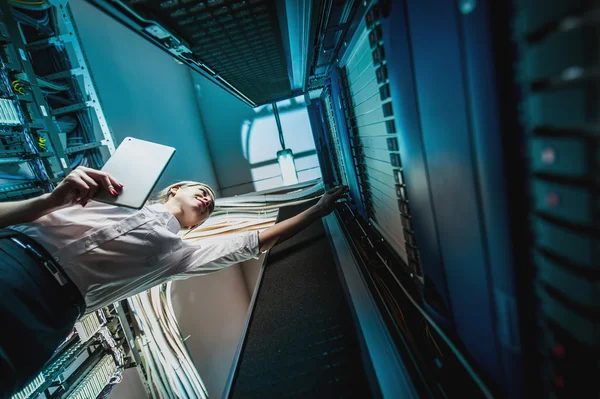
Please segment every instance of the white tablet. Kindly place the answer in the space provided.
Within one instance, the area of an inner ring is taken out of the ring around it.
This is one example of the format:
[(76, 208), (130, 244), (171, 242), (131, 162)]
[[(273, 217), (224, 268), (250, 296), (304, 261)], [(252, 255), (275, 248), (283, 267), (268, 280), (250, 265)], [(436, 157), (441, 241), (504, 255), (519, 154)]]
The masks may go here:
[(118, 147), (101, 170), (108, 173), (117, 179), (124, 187), (118, 196), (113, 196), (105, 190), (98, 190), (93, 199), (114, 205), (138, 209), (143, 207), (163, 172), (175, 153), (175, 148), (162, 145), (130, 137), (126, 137)]

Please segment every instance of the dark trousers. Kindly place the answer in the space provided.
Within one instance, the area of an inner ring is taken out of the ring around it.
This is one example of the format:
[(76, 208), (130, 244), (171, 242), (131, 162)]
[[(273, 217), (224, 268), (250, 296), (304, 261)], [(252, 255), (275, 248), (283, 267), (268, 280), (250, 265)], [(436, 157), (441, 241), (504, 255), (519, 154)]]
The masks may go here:
[[(63, 287), (43, 264), (44, 260), (50, 260), (49, 255), (36, 243), (27, 237), (6, 229), (0, 229), (0, 398), (8, 397), (22, 388), (43, 369), (44, 365), (51, 357), (55, 351), (71, 332), (84, 307), (83, 299), (72, 282), (68, 281)], [(19, 244), (26, 242), (26, 248)], [(10, 238), (18, 239), (18, 243)]]

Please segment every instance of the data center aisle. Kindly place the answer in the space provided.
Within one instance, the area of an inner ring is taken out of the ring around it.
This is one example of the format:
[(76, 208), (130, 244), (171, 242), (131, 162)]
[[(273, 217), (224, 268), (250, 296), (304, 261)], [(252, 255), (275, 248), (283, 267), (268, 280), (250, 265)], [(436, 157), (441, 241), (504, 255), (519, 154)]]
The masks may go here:
[[(322, 222), (317, 222), (296, 236), (274, 248), (269, 255), (261, 286), (247, 333), (246, 342), (231, 391), (231, 398), (309, 397), (314, 398), (368, 398), (372, 396), (363, 365), (359, 343), (354, 329), (352, 316), (340, 282), (333, 257)], [(282, 209), (280, 213), (280, 220), (286, 220), (308, 207), (301, 205)]]

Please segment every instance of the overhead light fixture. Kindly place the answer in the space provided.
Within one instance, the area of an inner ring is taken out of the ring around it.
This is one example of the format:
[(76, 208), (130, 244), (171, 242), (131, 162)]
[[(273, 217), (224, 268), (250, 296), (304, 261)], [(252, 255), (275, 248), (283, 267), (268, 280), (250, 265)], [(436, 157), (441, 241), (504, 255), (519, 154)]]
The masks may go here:
[(279, 164), (284, 185), (290, 185), (299, 183), (293, 154), (292, 150), (287, 148), (286, 147), (278, 109), (277, 103), (272, 103), (272, 106), (278, 130), (280, 143), (282, 150), (277, 152), (277, 159)]
[(285, 149), (277, 152), (277, 160), (279, 164), (284, 185), (292, 185), (298, 183), (298, 179), (296, 167), (292, 150), (290, 149)]
[(287, 27), (287, 35), (289, 47), (288, 61), (289, 65), (289, 73), (291, 82), (292, 90), (304, 90), (305, 85), (308, 52), (306, 49), (311, 48), (310, 43), (310, 31), (312, 10), (313, 8), (312, 0), (305, 0), (301, 1), (293, 0), (282, 0), (285, 11), (285, 24)]

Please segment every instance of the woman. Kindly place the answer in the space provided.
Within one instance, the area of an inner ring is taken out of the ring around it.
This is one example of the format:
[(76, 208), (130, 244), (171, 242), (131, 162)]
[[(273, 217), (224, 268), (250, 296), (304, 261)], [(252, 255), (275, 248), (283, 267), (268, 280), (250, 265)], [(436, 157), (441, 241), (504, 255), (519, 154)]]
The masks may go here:
[(210, 244), (190, 244), (177, 235), (180, 228), (192, 228), (206, 221), (214, 207), (214, 193), (207, 185), (194, 182), (184, 182), (167, 187), (159, 196), (159, 203), (135, 210), (90, 201), (97, 189), (105, 189), (116, 196), (123, 186), (109, 174), (80, 166), (68, 175), (52, 192), (33, 199), (9, 203), (0, 203), (0, 290), (2, 297), (0, 308), (0, 377), (0, 392), (2, 397), (18, 390), (37, 374), (55, 350), (70, 332), (79, 317), (114, 302), (139, 293), (171, 279), (205, 274), (254, 257), (290, 237), (333, 210), (335, 203), (347, 190), (342, 186), (325, 194), (316, 205), (292, 218), (259, 232), (251, 232), (237, 238)]

